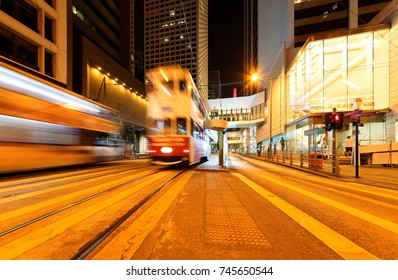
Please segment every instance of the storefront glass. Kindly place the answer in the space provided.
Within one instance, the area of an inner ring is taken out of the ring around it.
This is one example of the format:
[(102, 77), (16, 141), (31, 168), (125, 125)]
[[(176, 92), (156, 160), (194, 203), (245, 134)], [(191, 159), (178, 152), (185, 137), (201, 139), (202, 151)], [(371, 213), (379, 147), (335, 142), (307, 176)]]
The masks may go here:
[(373, 110), (384, 109), (389, 106), (389, 51), (388, 38), (389, 32), (388, 28), (309, 42), (300, 52), (299, 56), (290, 68), (287, 74), (287, 87), (289, 104), (288, 113), (288, 124), (310, 113), (329, 112), (334, 108), (343, 113), (355, 109), (359, 103), (361, 110)]

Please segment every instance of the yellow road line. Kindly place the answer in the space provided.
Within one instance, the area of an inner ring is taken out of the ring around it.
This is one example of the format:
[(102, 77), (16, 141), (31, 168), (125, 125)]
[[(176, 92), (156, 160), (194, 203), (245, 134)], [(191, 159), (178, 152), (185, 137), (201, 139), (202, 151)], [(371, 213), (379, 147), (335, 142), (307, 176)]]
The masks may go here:
[[(340, 188), (343, 188), (353, 190), (364, 193), (380, 196), (386, 198), (398, 200), (398, 191), (396, 190), (392, 190), (379, 187), (375, 187), (369, 186), (362, 184), (348, 182), (344, 182), (344, 185), (339, 185)], [(334, 182), (328, 182), (323, 181), (322, 183), (335, 186), (337, 184)], [(307, 184), (309, 180), (315, 183), (319, 183), (319, 181), (308, 179), (308, 180), (306, 180)], [(393, 195), (385, 194), (390, 191)], [(293, 178), (293, 180), (298, 180), (295, 178)], [(353, 185), (354, 186), (349, 186), (349, 185)], [(373, 189), (374, 191), (371, 190)]]
[[(319, 181), (318, 183), (311, 183), (305, 180), (304, 180), (293, 178), (290, 179), (292, 180), (303, 183), (304, 184), (313, 186), (317, 188), (326, 190), (341, 194), (355, 198), (375, 204), (386, 207), (398, 210), (398, 205), (396, 205), (380, 201), (375, 199), (364, 197), (363, 195), (359, 195), (355, 194), (349, 192), (336, 189), (332, 187), (330, 187), (319, 185)], [(356, 190), (361, 191), (353, 187), (348, 187), (348, 189)]]
[(242, 175), (237, 173), (232, 173), (238, 178), (263, 197), (294, 220), (330, 248), (344, 259), (357, 260), (373, 260), (378, 259), (377, 257), (338, 233), (289, 203), (278, 197), (276, 195), (260, 186), (254, 182)]
[[(0, 182), (0, 193), (6, 192), (12, 190), (16, 190), (23, 189), (29, 187), (33, 187), (38, 185), (42, 185), (44, 181), (54, 183), (61, 181), (60, 182), (64, 181), (65, 176), (68, 176), (68, 178), (73, 178), (77, 179), (87, 177), (87, 173), (86, 175), (83, 171), (76, 171), (76, 172), (64, 174), (64, 176), (56, 175), (50, 175), (42, 177), (39, 177), (41, 181), (33, 181), (32, 183), (32, 178), (24, 179), (18, 179), (11, 181), (4, 182)], [(96, 171), (89, 174), (99, 176), (103, 173), (106, 173), (110, 171), (106, 170), (104, 171)]]
[[(9, 197), (3, 198), (0, 199), (0, 204), (4, 204), (10, 202), (18, 200), (25, 198), (36, 196), (40, 194), (50, 193), (56, 191), (66, 189), (76, 185), (78, 185), (82, 183), (79, 181), (74, 181), (76, 182), (69, 183), (62, 186), (55, 187), (51, 188), (47, 188), (27, 193)], [(11, 190), (14, 190), (23, 189), (28, 187), (32, 187), (39, 186), (44, 184), (46, 183), (41, 182), (37, 182), (33, 185), (28, 186), (24, 186), (14, 187), (16, 188)], [(96, 177), (84, 181), (84, 183), (94, 182), (98, 180), (100, 178)], [(116, 175), (114, 174), (111, 174), (101, 177), (101, 180), (104, 180), (106, 178), (111, 177)], [(62, 182), (63, 179), (58, 179), (56, 180)], [(121, 173), (126, 173), (131, 171), (125, 171)], [(150, 172), (148, 171), (143, 174)]]
[[(48, 199), (38, 203), (29, 205), (9, 211), (5, 211), (0, 214), (0, 221), (8, 220), (9, 219), (24, 215), (28, 213), (36, 211), (42, 208), (61, 203), (62, 202), (80, 196), (92, 193), (95, 190), (99, 191), (102, 188), (109, 188), (109, 183), (103, 183), (89, 188), (85, 188), (79, 191), (64, 195), (58, 197), (53, 199)], [(127, 177), (123, 177), (117, 180), (112, 181), (113, 185), (120, 183), (126, 182), (137, 177), (150, 173), (150, 171), (132, 175)], [(11, 200), (12, 201), (30, 197), (38, 194), (46, 193), (51, 191), (53, 192), (56, 191), (52, 189), (41, 192), (35, 192), (35, 195), (31, 193), (24, 195), (18, 196)], [(78, 183), (72, 183), (56, 189), (57, 191), (61, 189), (66, 189)]]
[(117, 260), (126, 259), (131, 259), (147, 236), (155, 227), (157, 225), (164, 214), (183, 189), (184, 187), (192, 176), (194, 172), (193, 171), (189, 171), (163, 195), (155, 202), (127, 228), (121, 232), (107, 244), (92, 259), (113, 259)]
[(112, 196), (102, 201), (81, 210), (35, 231), (29, 233), (15, 240), (0, 246), (0, 259), (4, 259), (9, 260), (14, 259), (33, 248), (51, 239), (64, 232), (69, 228), (89, 217), (113, 205), (141, 189), (142, 189), (164, 176), (164, 174), (158, 174), (154, 178), (148, 179), (132, 188), (130, 188), (122, 192)]
[(323, 203), (331, 206), (336, 208), (349, 214), (357, 217), (390, 231), (398, 235), (398, 224), (376, 216), (355, 208), (346, 205), (325, 197), (300, 188), (288, 183), (276, 179), (272, 177), (263, 175), (259, 175), (267, 180), (283, 186), (297, 192), (319, 201)]

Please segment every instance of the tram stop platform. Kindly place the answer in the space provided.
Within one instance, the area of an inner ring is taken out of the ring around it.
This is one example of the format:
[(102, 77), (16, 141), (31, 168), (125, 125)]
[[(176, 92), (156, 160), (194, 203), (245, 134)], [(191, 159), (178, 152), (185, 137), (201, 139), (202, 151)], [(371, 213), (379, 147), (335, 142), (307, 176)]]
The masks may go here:
[(214, 154), (213, 154), (209, 160), (203, 163), (195, 169), (197, 170), (201, 170), (216, 171), (228, 171), (228, 166), (227, 168), (226, 164), (222, 165), (219, 164), (219, 159), (218, 155)]

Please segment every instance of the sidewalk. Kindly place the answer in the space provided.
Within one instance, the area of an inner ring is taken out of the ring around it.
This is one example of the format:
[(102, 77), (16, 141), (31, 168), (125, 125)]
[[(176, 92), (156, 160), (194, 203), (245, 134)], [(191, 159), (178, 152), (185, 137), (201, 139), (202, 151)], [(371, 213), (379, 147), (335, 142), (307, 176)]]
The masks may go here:
[[(340, 178), (333, 175), (331, 171), (331, 164), (325, 160), (323, 169), (315, 171), (306, 167), (300, 167), (297, 162), (291, 165), (287, 159), (285, 163), (281, 162), (266, 160), (264, 157), (260, 156), (236, 154), (236, 156), (249, 157), (256, 159), (297, 169), (317, 175), (336, 179), (337, 178), (343, 181), (347, 181), (387, 188), (398, 189), (398, 168), (394, 167), (386, 167), (378, 165), (363, 165), (358, 167), (359, 178), (356, 178), (356, 170), (354, 165), (346, 164), (340, 164)], [(220, 166), (218, 156), (213, 155), (211, 159), (198, 167), (199, 170), (218, 171), (228, 171), (228, 166)]]

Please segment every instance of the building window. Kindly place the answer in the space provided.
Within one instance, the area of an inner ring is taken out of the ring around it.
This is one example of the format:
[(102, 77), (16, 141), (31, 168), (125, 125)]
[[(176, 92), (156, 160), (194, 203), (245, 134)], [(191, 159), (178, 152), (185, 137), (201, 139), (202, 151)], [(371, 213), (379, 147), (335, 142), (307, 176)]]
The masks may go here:
[(49, 5), (54, 8), (54, 5), (53, 0), (45, 0), (45, 2)]
[(2, 0), (0, 3), (0, 8), (1, 10), (22, 23), (34, 31), (38, 33), (38, 24), (37, 20), (38, 14), (37, 10), (28, 4), (24, 1), (18, 0)]
[(53, 68), (53, 54), (47, 51), (45, 53), (45, 74), (49, 76), (54, 77)]
[(13, 43), (12, 39), (11, 39), (4, 35), (0, 33), (0, 42), (1, 40), (0, 49), (0, 55), (5, 55), (3, 56), (9, 57), (11, 54), (12, 56), (13, 48)]
[(23, 43), (18, 45), (17, 47), (16, 56), (18, 61), (25, 65), (34, 69), (38, 70), (37, 59), (37, 48), (33, 45), (27, 42), (23, 42)]
[(53, 35), (53, 22), (50, 18), (46, 17), (45, 18), (45, 38), (52, 42), (54, 42)]

